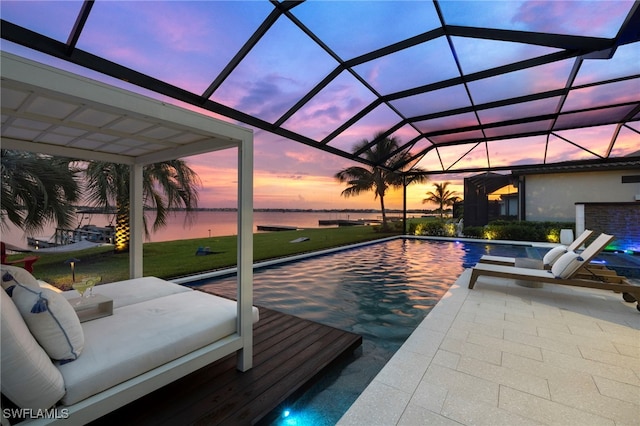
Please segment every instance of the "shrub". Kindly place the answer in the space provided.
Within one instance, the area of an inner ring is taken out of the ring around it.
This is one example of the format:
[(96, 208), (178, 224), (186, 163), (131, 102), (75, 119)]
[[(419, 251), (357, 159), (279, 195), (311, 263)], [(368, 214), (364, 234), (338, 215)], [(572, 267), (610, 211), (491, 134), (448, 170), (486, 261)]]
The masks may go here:
[(518, 222), (500, 220), (492, 222), (484, 227), (468, 227), (464, 229), (465, 236), (489, 239), (544, 242), (559, 242), (560, 230), (565, 228), (574, 229), (574, 224), (566, 222)]
[(407, 234), (410, 235), (417, 235), (416, 232), (417, 224), (412, 222), (411, 221), (408, 225)]
[(438, 220), (436, 221), (431, 221), (420, 223), (415, 227), (413, 234), (423, 236), (441, 236), (454, 237), (457, 235), (457, 231), (456, 224), (452, 223), (445, 222)]
[(427, 221), (429, 222), (424, 222), (417, 225), (416, 230), (416, 235), (425, 236), (443, 236), (443, 229), (441, 221)]
[(449, 222), (443, 224), (443, 235), (449, 237), (453, 237), (457, 236), (457, 228), (455, 223), (451, 223)]
[[(468, 226), (463, 229), (463, 236), (469, 238), (477, 238), (481, 239), (525, 241), (559, 243), (560, 229), (574, 229), (574, 223), (568, 222), (521, 222), (505, 220), (496, 220), (485, 226)], [(409, 235), (430, 236), (440, 236), (453, 237), (457, 236), (457, 229), (456, 224), (437, 219), (415, 224), (410, 222), (407, 230)], [(400, 221), (398, 231), (402, 231), (402, 224)], [(395, 224), (391, 223), (387, 226), (392, 226)]]
[(559, 243), (560, 241), (560, 230), (564, 228), (568, 228), (573, 230), (574, 228), (573, 224), (568, 225), (570, 226), (563, 226), (562, 228), (552, 227), (547, 228), (546, 235), (546, 240), (549, 242), (555, 243)]
[(402, 233), (403, 231), (403, 222), (401, 221), (395, 221), (393, 222), (389, 221), (384, 224), (378, 225), (374, 225), (373, 228), (374, 232), (387, 233), (393, 232), (397, 232)]
[(463, 230), (463, 234), (465, 237), (472, 238), (484, 238), (484, 227), (478, 226), (468, 226), (470, 227), (465, 227)]

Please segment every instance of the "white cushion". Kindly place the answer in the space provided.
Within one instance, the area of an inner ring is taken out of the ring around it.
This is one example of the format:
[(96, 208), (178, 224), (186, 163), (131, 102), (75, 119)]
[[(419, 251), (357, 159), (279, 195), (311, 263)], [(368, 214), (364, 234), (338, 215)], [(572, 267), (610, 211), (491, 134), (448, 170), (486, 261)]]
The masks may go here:
[(549, 266), (553, 266), (554, 263), (564, 254), (568, 251), (566, 246), (561, 245), (553, 248), (546, 253), (543, 258), (543, 264), (545, 267)]
[(573, 251), (569, 251), (563, 255), (556, 261), (552, 267), (551, 271), (553, 275), (557, 278), (564, 278), (562, 279), (570, 278), (584, 263), (584, 259), (579, 255)]
[[(112, 299), (114, 309), (125, 306), (177, 293), (195, 291), (188, 287), (176, 284), (154, 277), (142, 277), (133, 279), (98, 285), (94, 287), (93, 293), (103, 295)], [(71, 298), (80, 297), (79, 293), (75, 290), (63, 291), (63, 295), (67, 300)]]
[(4, 291), (0, 290), (1, 362), (1, 387), (2, 393), (20, 408), (41, 409), (47, 409), (54, 405), (66, 393), (63, 378), (60, 372), (54, 365), (43, 349), (38, 344), (30, 332), (13, 302)]
[(18, 284), (13, 291), (12, 299), (34, 337), (52, 359), (63, 361), (76, 360), (84, 347), (84, 334), (78, 316), (68, 301), (60, 294), (48, 289), (39, 287), (35, 289)]
[[(0, 267), (1, 273), (2, 288), (6, 290), (7, 289), (15, 285), (16, 281), (23, 285), (31, 287), (39, 287), (39, 283), (31, 273), (22, 268), (10, 265), (6, 265), (2, 264)], [(11, 275), (7, 275), (8, 272)]]
[[(237, 305), (234, 301), (202, 292), (190, 290), (114, 309), (114, 315), (83, 323), (86, 339), (83, 355), (76, 361), (58, 366), (65, 380), (67, 392), (62, 400), (63, 404), (70, 405), (207, 345), (234, 333), (237, 328)], [(258, 320), (258, 309), (253, 307), (253, 322)]]

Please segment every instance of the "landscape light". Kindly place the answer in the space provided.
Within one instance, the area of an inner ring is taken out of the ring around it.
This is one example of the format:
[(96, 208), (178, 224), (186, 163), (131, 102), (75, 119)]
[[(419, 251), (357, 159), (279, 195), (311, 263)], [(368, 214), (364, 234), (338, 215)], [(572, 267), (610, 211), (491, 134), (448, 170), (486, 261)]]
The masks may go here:
[(74, 258), (70, 258), (65, 261), (66, 264), (70, 264), (71, 268), (72, 276), (72, 282), (75, 282), (75, 263), (80, 261), (80, 259)]

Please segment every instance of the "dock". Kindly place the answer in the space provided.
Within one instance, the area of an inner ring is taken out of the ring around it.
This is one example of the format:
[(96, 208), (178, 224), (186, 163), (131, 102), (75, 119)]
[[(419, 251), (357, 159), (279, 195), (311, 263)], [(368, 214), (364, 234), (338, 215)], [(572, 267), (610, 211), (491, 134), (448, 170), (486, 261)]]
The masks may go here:
[(339, 361), (351, 355), (362, 343), (362, 336), (289, 315), (259, 307), (260, 319), (254, 326), (254, 367), (245, 373), (237, 371), (235, 355), (230, 355), (141, 398), (91, 423), (91, 425), (133, 424), (140, 425), (201, 424), (214, 425), (251, 425), (261, 421), (273, 421), (278, 413), (273, 410), (297, 397)]
[(50, 238), (27, 237), (27, 245), (37, 248), (50, 248), (62, 246), (85, 241), (96, 243), (104, 243), (113, 244), (115, 240), (115, 226), (107, 226), (101, 227), (89, 224), (74, 229), (56, 228), (54, 235)]
[(294, 226), (274, 225), (257, 225), (257, 230), (260, 231), (288, 231), (301, 229), (299, 228)]
[(373, 219), (366, 219), (368, 220), (360, 219), (356, 220), (340, 219), (329, 219), (327, 220), (319, 220), (319, 225), (322, 226), (351, 226), (366, 225), (372, 223), (380, 223), (381, 221)]

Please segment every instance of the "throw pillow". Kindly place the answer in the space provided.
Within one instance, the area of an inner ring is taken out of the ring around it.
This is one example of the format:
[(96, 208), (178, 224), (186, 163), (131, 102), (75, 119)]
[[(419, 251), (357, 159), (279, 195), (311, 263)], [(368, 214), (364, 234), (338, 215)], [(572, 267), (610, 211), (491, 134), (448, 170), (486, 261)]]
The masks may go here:
[(584, 259), (579, 255), (573, 251), (569, 251), (560, 257), (555, 263), (552, 267), (551, 271), (555, 278), (559, 278), (566, 279), (571, 277), (584, 263)]
[(17, 282), (30, 287), (39, 287), (39, 283), (33, 275), (24, 269), (16, 266), (0, 264), (1, 273), (0, 278), (2, 282), (2, 287), (11, 297), (11, 293), (16, 283)]
[(543, 265), (546, 267), (554, 266), (552, 265), (564, 254), (568, 251), (566, 246), (561, 245), (553, 248), (546, 253), (543, 258)]
[(13, 300), (29, 329), (38, 342), (52, 359), (60, 361), (72, 361), (78, 358), (84, 346), (84, 334), (78, 317), (75, 311), (68, 301), (60, 294), (48, 289), (38, 287), (37, 289), (31, 288), (18, 283), (13, 292)]
[(64, 379), (47, 354), (38, 344), (30, 332), (15, 305), (7, 294), (0, 290), (0, 321), (1, 349), (0, 373), (2, 378), (0, 382), (2, 394), (21, 408), (36, 409), (47, 409), (51, 407), (65, 395)]

